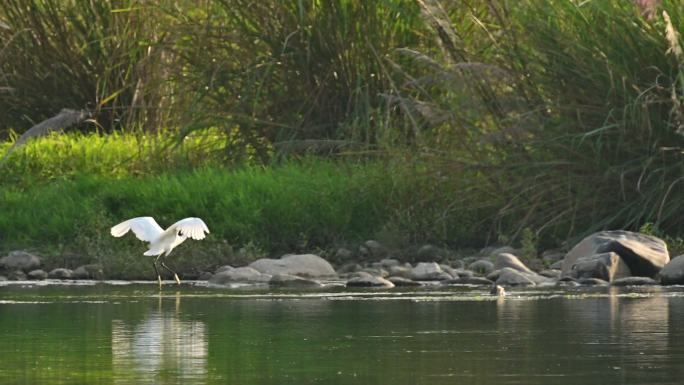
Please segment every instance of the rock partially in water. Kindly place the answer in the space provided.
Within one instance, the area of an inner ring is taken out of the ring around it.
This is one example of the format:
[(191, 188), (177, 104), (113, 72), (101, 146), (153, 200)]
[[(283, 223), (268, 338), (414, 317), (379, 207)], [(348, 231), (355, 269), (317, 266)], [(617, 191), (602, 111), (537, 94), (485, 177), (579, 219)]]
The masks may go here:
[(530, 269), (514, 255), (509, 253), (501, 253), (496, 256), (496, 260), (494, 264), (494, 268), (496, 269), (511, 268), (518, 271), (526, 273), (532, 273), (534, 272)]
[(477, 277), (473, 276), (471, 277), (463, 277), (446, 280), (441, 282), (442, 284), (449, 285), (472, 285), (491, 286), (494, 282), (483, 277)]
[(211, 283), (216, 284), (245, 283), (268, 283), (273, 276), (269, 274), (264, 274), (250, 267), (240, 267), (229, 270), (225, 270), (213, 275), (209, 281)]
[(454, 269), (454, 273), (456, 274), (451, 274), (455, 277), (453, 278), (460, 277), (474, 277), (475, 275), (475, 273), (473, 271), (464, 269)]
[(9, 280), (6, 278), (8, 277), (3, 276), (0, 276), (0, 282), (5, 281)]
[(586, 277), (588, 278), (581, 278), (576, 281), (581, 285), (592, 286), (606, 286), (610, 283), (608, 281), (598, 278), (590, 277)]
[(324, 259), (314, 254), (301, 254), (299, 255), (286, 255), (279, 259), (273, 259), (263, 258), (253, 262), (248, 266), (263, 274), (267, 274), (271, 275), (282, 274), (296, 275), (301, 277), (318, 279), (336, 277), (337, 275), (331, 264)]
[(359, 271), (363, 268), (360, 264), (356, 263), (347, 263), (342, 266), (336, 271), (338, 275), (340, 275), (354, 272)]
[(412, 269), (411, 274), (411, 279), (418, 281), (439, 281), (453, 278), (452, 276), (442, 270), (442, 269), (437, 263), (433, 262), (420, 262)]
[(661, 284), (666, 285), (679, 285), (684, 284), (684, 254), (672, 259), (667, 265), (666, 264), (660, 272), (660, 278)]
[(386, 279), (395, 285), (395, 286), (400, 287), (418, 287), (423, 285), (421, 283), (404, 277), (394, 276), (390, 276), (390, 277)]
[(654, 277), (670, 260), (666, 244), (663, 240), (653, 236), (621, 230), (614, 231), (604, 231), (596, 233), (585, 238), (568, 252), (563, 260), (562, 275), (571, 275), (572, 267), (579, 258), (604, 253), (613, 252), (619, 255), (629, 268), (632, 275), (650, 277)]
[(481, 275), (486, 275), (490, 273), (495, 270), (494, 265), (490, 260), (485, 259), (481, 259), (471, 263), (468, 267), (468, 269), (477, 273)]
[(83, 265), (78, 267), (73, 271), (72, 276), (73, 279), (95, 279), (100, 280), (104, 278), (103, 266), (99, 264), (89, 264)]
[(346, 286), (349, 287), (373, 287), (392, 288), (396, 286), (390, 281), (384, 278), (370, 275), (371, 274), (365, 274), (351, 279), (347, 281)]
[(25, 251), (18, 250), (16, 251), (12, 251), (6, 256), (0, 259), (0, 268), (9, 271), (14, 271), (19, 270), (26, 272), (40, 268), (41, 262), (40, 257)]
[(634, 276), (636, 277), (628, 277), (617, 279), (611, 282), (611, 286), (635, 286), (652, 285), (656, 285), (659, 283), (653, 279), (649, 277), (640, 277)]
[(631, 272), (629, 268), (619, 255), (613, 252), (609, 252), (578, 258), (571, 268), (570, 276), (574, 278), (597, 278), (609, 282), (617, 279), (631, 276)]
[(272, 276), (268, 283), (272, 286), (288, 288), (318, 288), (323, 286), (321, 283), (315, 280), (307, 279), (292, 275), (282, 274), (279, 274)]
[(74, 272), (70, 269), (62, 268), (55, 268), (48, 273), (48, 278), (55, 279), (71, 279)]
[(533, 280), (526, 274), (516, 269), (509, 267), (504, 267), (500, 272), (496, 281), (496, 285), (507, 286), (533, 286), (537, 283)]
[(48, 275), (44, 270), (40, 269), (36, 269), (31, 271), (27, 274), (28, 278), (34, 280), (42, 280), (47, 279)]

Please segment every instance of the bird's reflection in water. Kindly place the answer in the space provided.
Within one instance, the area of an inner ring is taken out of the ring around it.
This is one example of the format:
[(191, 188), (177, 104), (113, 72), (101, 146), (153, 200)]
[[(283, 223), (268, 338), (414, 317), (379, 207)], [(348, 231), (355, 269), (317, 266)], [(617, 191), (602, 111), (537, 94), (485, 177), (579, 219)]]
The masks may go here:
[(197, 384), (206, 383), (208, 346), (205, 324), (200, 321), (179, 319), (181, 295), (177, 293), (172, 303), (160, 297), (157, 309), (150, 311), (141, 323), (130, 324), (118, 319), (112, 320), (112, 367), (117, 383), (126, 384), (134, 383), (139, 384), (145, 383), (156, 384), (160, 383)]

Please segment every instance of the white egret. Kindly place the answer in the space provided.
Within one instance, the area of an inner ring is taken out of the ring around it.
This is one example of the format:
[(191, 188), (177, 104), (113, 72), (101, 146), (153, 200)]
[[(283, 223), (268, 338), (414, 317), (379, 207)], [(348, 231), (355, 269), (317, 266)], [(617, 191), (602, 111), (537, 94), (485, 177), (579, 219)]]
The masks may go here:
[[(152, 217), (137, 217), (125, 221), (116, 225), (111, 228), (111, 235), (115, 237), (120, 237), (126, 234), (131, 229), (137, 238), (145, 242), (149, 242), (149, 249), (143, 254), (146, 256), (156, 256), (152, 263), (161, 289), (162, 283), (157, 264), (162, 256), (167, 257), (173, 249), (182, 243), (188, 238), (199, 240), (204, 239), (209, 230), (206, 224), (199, 218), (192, 217), (183, 219), (173, 224), (165, 230), (160, 227)], [(161, 260), (160, 265), (173, 274), (176, 281), (180, 286), (180, 280), (177, 274), (172, 270)]]

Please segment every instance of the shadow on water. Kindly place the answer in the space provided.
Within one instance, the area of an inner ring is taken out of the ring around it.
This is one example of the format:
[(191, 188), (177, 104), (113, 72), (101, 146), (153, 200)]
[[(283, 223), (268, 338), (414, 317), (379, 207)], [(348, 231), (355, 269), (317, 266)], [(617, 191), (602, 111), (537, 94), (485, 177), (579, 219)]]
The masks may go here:
[(157, 291), (152, 284), (116, 284), (109, 285), (41, 286), (15, 284), (0, 286), (0, 383), (61, 384), (385, 384), (676, 384), (682, 379), (684, 352), (684, 293), (682, 288), (549, 290), (519, 290), (499, 299), (473, 288), (402, 291), (351, 291), (271, 292), (267, 289), (231, 290), (192, 286)]

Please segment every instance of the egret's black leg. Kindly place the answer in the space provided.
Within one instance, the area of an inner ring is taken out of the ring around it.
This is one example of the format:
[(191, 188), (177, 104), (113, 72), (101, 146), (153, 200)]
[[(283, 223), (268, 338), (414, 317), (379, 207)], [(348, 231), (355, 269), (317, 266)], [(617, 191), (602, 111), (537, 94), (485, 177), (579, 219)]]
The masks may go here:
[(158, 260), (158, 258), (156, 258), (152, 263), (155, 271), (157, 275), (159, 285), (160, 291), (162, 287), (162, 282), (160, 274), (156, 264)]
[(181, 283), (181, 282), (176, 272), (171, 269), (165, 264), (163, 260), (161, 262), (161, 266), (173, 274), (174, 278), (176, 281), (179, 286)]

